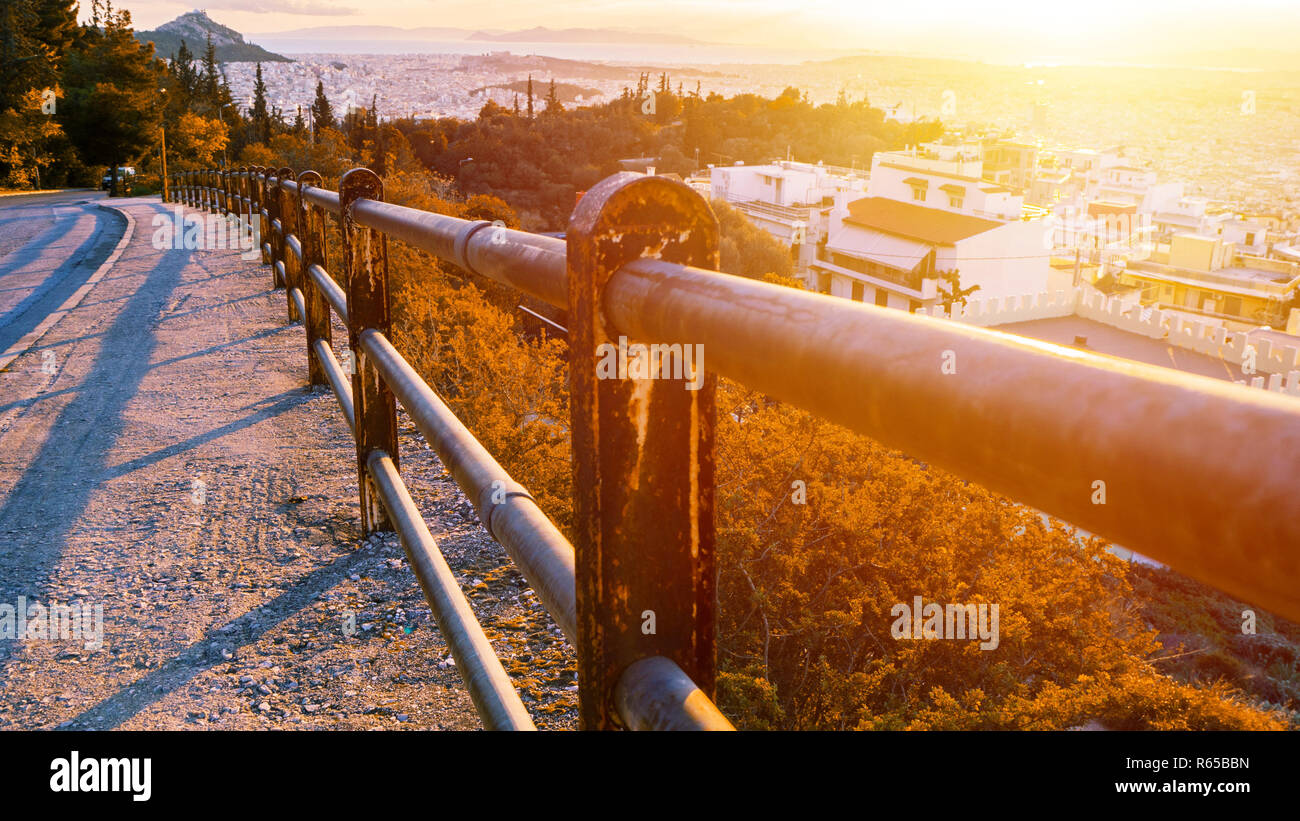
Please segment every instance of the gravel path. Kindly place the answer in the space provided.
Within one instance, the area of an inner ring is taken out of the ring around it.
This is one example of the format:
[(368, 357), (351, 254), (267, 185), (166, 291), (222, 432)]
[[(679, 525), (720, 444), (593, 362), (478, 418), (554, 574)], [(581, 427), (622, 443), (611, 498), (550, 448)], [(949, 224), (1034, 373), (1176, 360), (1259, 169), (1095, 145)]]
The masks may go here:
[[(104, 646), (96, 651), (80, 640), (0, 639), (0, 728), (370, 728), (474, 729), (479, 722), (395, 535), (360, 541), (354, 451), (349, 431), (329, 390), (307, 388), (302, 325), (285, 325), (285, 293), (270, 290), (270, 270), (228, 251), (155, 251), (150, 244), (152, 216), (168, 211), (155, 198), (114, 201), (136, 220), (136, 234), (116, 265), (80, 304), (0, 376), (0, 605), (35, 601), (103, 606)], [(402, 417), (402, 469), (414, 497), (540, 728), (576, 727), (575, 654), (407, 418)]]

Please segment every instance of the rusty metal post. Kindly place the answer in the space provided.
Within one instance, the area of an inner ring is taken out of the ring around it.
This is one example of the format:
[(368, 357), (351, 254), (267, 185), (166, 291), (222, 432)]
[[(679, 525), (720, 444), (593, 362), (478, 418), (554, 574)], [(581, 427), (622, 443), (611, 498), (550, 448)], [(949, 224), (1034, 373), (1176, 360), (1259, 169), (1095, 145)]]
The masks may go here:
[[(705, 373), (699, 350), (689, 339), (629, 341), (608, 325), (603, 311), (605, 287), (624, 264), (647, 257), (712, 269), (718, 267), (718, 222), (705, 200), (682, 183), (626, 172), (606, 179), (587, 192), (576, 208), (567, 230), (571, 413), (574, 471), (580, 725), (585, 729), (617, 728), (614, 696), (617, 683), (629, 665), (642, 658), (661, 655), (675, 661), (712, 700), (716, 676), (716, 573), (714, 511), (715, 376)], [(641, 348), (636, 344), (654, 342), (674, 347)]]
[(304, 295), (304, 300), (307, 316), (303, 319), (306, 336), (310, 384), (317, 385), (329, 384), (323, 364), (316, 357), (314, 347), (316, 340), (323, 340), (332, 347), (332, 337), (331, 308), (326, 298), (309, 273), (312, 265), (319, 265), (323, 269), (326, 263), (326, 215), (323, 209), (314, 206), (304, 198), (304, 189), (308, 187), (319, 187), (323, 181), (321, 175), (314, 171), (304, 171), (298, 178), (299, 186), (297, 198), (298, 219), (303, 255), (300, 280)]
[(260, 257), (260, 224), (254, 212), (252, 202), (252, 171), (250, 167), (241, 167), (240, 197), (241, 217), (244, 221), (243, 230), (250, 233), (253, 245), (258, 246)]
[[(296, 271), (297, 262), (289, 251), (287, 240), (289, 236), (297, 233), (297, 218), (298, 210), (296, 201), (281, 184), (276, 191), (277, 210), (281, 223), (278, 246), (279, 257), (282, 263), (285, 292), (286, 296), (288, 321), (292, 323), (299, 320), (298, 312), (292, 296), (292, 289), (299, 286), (299, 278)], [(296, 174), (291, 168), (281, 168), (278, 175), (280, 181), (296, 179)]]
[(360, 225), (353, 217), (352, 206), (360, 198), (383, 202), (383, 181), (369, 168), (355, 168), (342, 177), (339, 190), (349, 323), (349, 343), (355, 362), (353, 389), (361, 513), (364, 534), (392, 529), (380, 497), (369, 476), (367, 462), (371, 451), (381, 450), (389, 454), (396, 468), (398, 454), (395, 399), (391, 391), (360, 345), (359, 338), (363, 332), (374, 328), (388, 338), (391, 330), (388, 282), (388, 258), (386, 237), (383, 233)]
[(260, 253), (266, 233), (265, 222), (262, 217), (262, 207), (263, 209), (261, 166), (250, 166), (249, 190), (250, 204), (250, 219), (257, 223), (257, 239), (259, 254), (263, 264), (267, 263), (265, 255)]
[(264, 184), (263, 191), (267, 230), (266, 241), (269, 247), (269, 256), (268, 261), (272, 269), (272, 289), (284, 286), (279, 267), (275, 264), (282, 259), (279, 243), (279, 233), (276, 228), (276, 224), (279, 219), (279, 203), (278, 172), (273, 169), (268, 169)]
[(254, 187), (255, 205), (254, 218), (258, 220), (259, 228), (259, 241), (262, 252), (261, 256), (263, 264), (270, 264), (269, 252), (265, 250), (269, 240), (269, 221), (266, 216), (266, 197), (267, 183), (265, 166), (254, 166)]

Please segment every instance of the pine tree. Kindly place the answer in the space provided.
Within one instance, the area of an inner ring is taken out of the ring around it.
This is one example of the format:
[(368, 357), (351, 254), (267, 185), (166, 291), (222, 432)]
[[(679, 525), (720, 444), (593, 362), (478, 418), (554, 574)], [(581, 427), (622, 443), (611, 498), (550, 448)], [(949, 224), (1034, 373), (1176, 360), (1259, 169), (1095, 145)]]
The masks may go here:
[(254, 135), (254, 140), (265, 144), (269, 143), (271, 135), (271, 118), (267, 108), (266, 88), (263, 78), (260, 62), (255, 67), (254, 102), (250, 113)]
[(220, 100), (220, 88), (221, 80), (215, 56), (215, 48), (209, 34), (202, 63), (202, 71), (198, 80), (198, 96), (204, 108), (204, 113), (214, 116), (219, 116)]
[(330, 103), (325, 93), (322, 81), (318, 80), (315, 96), (315, 100), (310, 109), (313, 122), (313, 138), (319, 142), (321, 131), (325, 129), (335, 129), (336, 125)]
[(199, 76), (194, 64), (193, 54), (188, 48), (186, 42), (182, 39), (176, 53), (172, 58), (171, 71), (175, 81), (176, 103), (181, 111), (187, 111), (191, 108), (194, 96), (198, 89), (198, 82)]
[(562, 111), (563, 107), (558, 99), (555, 82), (553, 78), (550, 80), (548, 92), (546, 99), (547, 104), (545, 111), (548, 113), (554, 113), (558, 111)]
[(109, 6), (101, 10), (97, 1), (93, 6), (101, 27), (84, 29), (81, 44), (68, 55), (63, 74), (65, 98), (58, 111), (59, 120), (84, 163), (95, 165), (110, 165), (115, 188), (118, 166), (154, 150), (158, 139), (162, 112), (158, 102), (158, 89), (165, 73), (164, 65), (152, 55), (152, 46), (142, 46), (135, 40), (128, 11), (115, 11)]

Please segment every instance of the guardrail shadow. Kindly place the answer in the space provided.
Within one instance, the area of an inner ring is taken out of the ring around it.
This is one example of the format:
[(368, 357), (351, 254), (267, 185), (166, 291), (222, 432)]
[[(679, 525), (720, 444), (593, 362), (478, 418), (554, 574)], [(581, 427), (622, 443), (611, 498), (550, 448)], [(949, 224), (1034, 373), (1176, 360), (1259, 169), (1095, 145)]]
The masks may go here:
[[(4, 570), (0, 577), (0, 601), (16, 605), (19, 595), (30, 601), (41, 601), (41, 590), (62, 557), (68, 536), (86, 510), (97, 487), (113, 472), (108, 460), (124, 428), (124, 412), (152, 366), (151, 357), (158, 344), (154, 322), (182, 281), (182, 272), (191, 261), (192, 252), (180, 251), (169, 254), (158, 254), (150, 270), (104, 334), (94, 362), (76, 389), (76, 395), (59, 413), (40, 446), (0, 508), (0, 530), (8, 542), (0, 556)], [(0, 682), (6, 678), (19, 639), (0, 639)]]

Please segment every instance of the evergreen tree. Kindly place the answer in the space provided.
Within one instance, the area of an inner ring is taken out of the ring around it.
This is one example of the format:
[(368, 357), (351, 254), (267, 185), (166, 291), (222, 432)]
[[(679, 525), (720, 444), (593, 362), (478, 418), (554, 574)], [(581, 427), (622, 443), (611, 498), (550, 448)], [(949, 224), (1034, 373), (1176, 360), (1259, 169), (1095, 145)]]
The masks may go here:
[(315, 100), (310, 109), (313, 122), (313, 135), (315, 140), (319, 141), (321, 131), (325, 129), (334, 129), (336, 125), (330, 103), (325, 93), (322, 81), (318, 80), (315, 96)]
[(134, 39), (129, 12), (113, 10), (110, 5), (101, 9), (96, 1), (94, 11), (100, 27), (85, 29), (81, 45), (67, 56), (64, 74), (65, 99), (58, 111), (59, 120), (82, 159), (89, 164), (108, 165), (116, 188), (118, 166), (137, 158), (156, 147), (161, 119), (158, 93), (166, 68), (154, 57), (152, 44), (141, 45)]
[[(202, 63), (202, 71), (198, 79), (198, 96), (204, 109), (203, 113), (213, 116), (217, 116), (221, 105), (220, 92), (221, 79), (215, 56), (215, 48), (209, 34)], [(258, 67), (260, 72), (260, 63)]]
[(254, 141), (269, 144), (272, 132), (271, 117), (268, 111), (266, 96), (266, 88), (263, 78), (260, 62), (256, 64), (254, 90), (254, 100), (250, 115), (252, 122)]
[(182, 112), (191, 110), (192, 102), (199, 85), (199, 74), (195, 67), (192, 53), (188, 48), (186, 42), (182, 39), (177, 51), (172, 59), (171, 70), (175, 83), (175, 104), (181, 107)]
[(532, 77), (529, 73), (527, 84), (527, 116), (530, 120), (534, 118), (533, 87)]
[(546, 99), (547, 104), (545, 109), (547, 113), (553, 113), (564, 108), (558, 99), (555, 82), (553, 78), (549, 82), (549, 87)]

